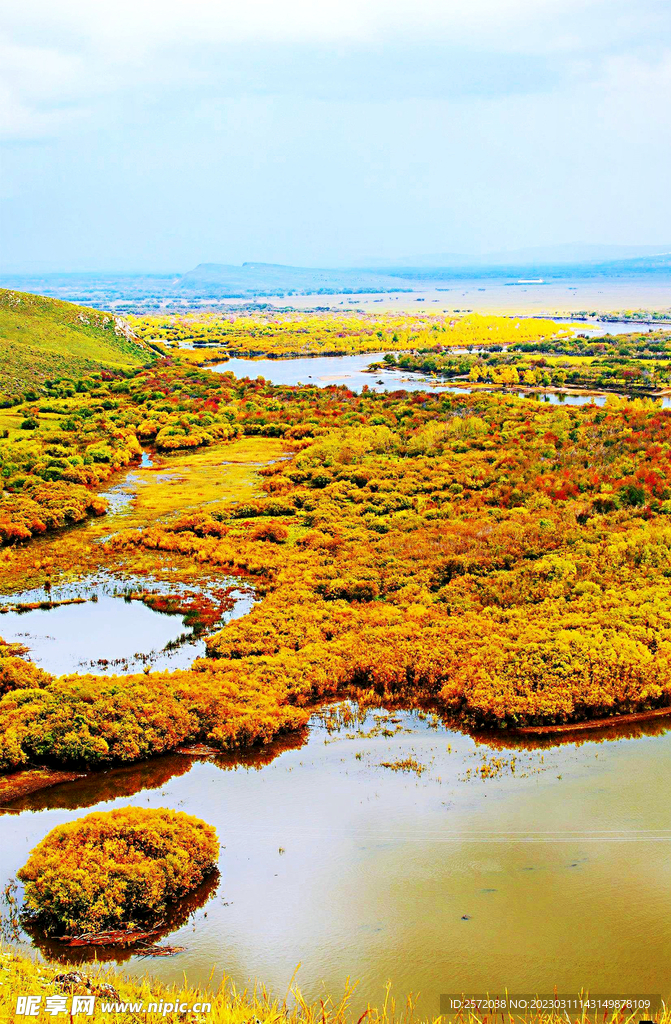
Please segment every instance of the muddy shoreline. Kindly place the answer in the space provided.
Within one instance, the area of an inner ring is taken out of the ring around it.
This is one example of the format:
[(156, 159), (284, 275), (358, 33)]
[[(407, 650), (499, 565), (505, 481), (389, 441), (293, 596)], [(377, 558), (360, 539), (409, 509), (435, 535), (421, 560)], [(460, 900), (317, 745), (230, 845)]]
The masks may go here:
[(541, 725), (518, 727), (514, 729), (514, 734), (531, 735), (541, 735), (565, 733), (615, 727), (619, 725), (624, 725), (662, 717), (671, 717), (671, 706), (648, 711), (588, 720), (573, 723)]
[(50, 769), (29, 769), (0, 776), (0, 811), (3, 805), (42, 790), (50, 788), (64, 782), (68, 782), (83, 778), (88, 773), (84, 771), (73, 771)]

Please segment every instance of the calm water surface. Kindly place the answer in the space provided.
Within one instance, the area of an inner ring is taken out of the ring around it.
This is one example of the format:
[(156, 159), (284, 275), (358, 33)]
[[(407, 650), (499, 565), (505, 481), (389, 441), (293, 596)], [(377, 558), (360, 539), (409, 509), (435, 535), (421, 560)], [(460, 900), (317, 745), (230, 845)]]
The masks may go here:
[[(43, 587), (0, 597), (0, 606), (11, 609), (0, 614), (0, 634), (6, 642), (23, 644), (29, 651), (28, 658), (42, 668), (57, 675), (72, 673), (110, 674), (141, 671), (148, 665), (154, 670), (186, 668), (197, 658), (205, 655), (205, 640), (197, 635), (181, 614), (170, 614), (155, 610), (140, 601), (126, 598), (133, 591), (149, 591), (170, 595), (194, 593), (181, 585), (152, 579), (118, 578), (109, 573), (96, 576), (83, 576), (72, 583), (52, 587), (48, 593)], [(253, 592), (241, 584), (231, 595), (235, 606), (221, 613), (219, 629), (226, 622), (246, 614), (254, 602)], [(84, 602), (28, 611), (11, 610), (18, 603), (55, 602), (84, 597)], [(219, 585), (235, 584), (236, 580), (223, 578)], [(208, 596), (208, 587), (202, 587), (201, 592)]]
[[(110, 674), (142, 671), (146, 666), (156, 671), (186, 668), (206, 653), (205, 640), (181, 614), (156, 610), (138, 600), (129, 600), (130, 593), (144, 591), (188, 597), (198, 593), (216, 604), (221, 604), (221, 590), (230, 587), (231, 607), (221, 607), (218, 621), (208, 632), (213, 632), (229, 621), (247, 614), (255, 600), (254, 591), (247, 585), (231, 577), (221, 577), (215, 582), (189, 588), (176, 581), (100, 571), (95, 575), (83, 574), (64, 583), (0, 595), (0, 634), (7, 643), (19, 643), (28, 648), (28, 658), (45, 670), (58, 675), (72, 673)], [(123, 522), (124, 515), (130, 508), (137, 489), (137, 476), (133, 468), (123, 473), (119, 480), (100, 494), (109, 502), (105, 523), (109, 525), (111, 535)], [(22, 610), (16, 605), (63, 602), (83, 598), (83, 603), (63, 604), (53, 607)], [(153, 465), (150, 453), (143, 451), (140, 468), (147, 468)], [(74, 528), (90, 532), (95, 519)], [(101, 537), (95, 536), (92, 543), (100, 543)], [(47, 537), (37, 543), (48, 543)]]
[[(262, 377), (274, 384), (293, 385), (304, 384), (323, 388), (332, 385), (343, 385), (358, 393), (366, 386), (372, 391), (385, 392), (398, 390), (447, 392), (457, 394), (484, 392), (483, 388), (473, 388), (466, 385), (449, 385), (437, 377), (420, 373), (383, 369), (371, 373), (366, 369), (370, 364), (383, 359), (385, 352), (342, 356), (304, 357), (282, 360), (264, 358), (260, 359), (232, 358), (225, 363), (210, 367), (215, 372), (231, 372), (237, 377)], [(520, 392), (520, 397), (556, 405), (582, 405), (589, 404), (604, 405), (607, 399), (606, 394), (589, 394), (541, 392), (532, 394)], [(662, 407), (671, 407), (671, 397), (664, 397), (661, 401)], [(513, 391), (504, 394), (517, 394)]]
[[(597, 990), (671, 994), (671, 733), (660, 723), (631, 737), (498, 749), (412, 712), (369, 713), (360, 721), (329, 730), (316, 718), (306, 737), (276, 745), (261, 758), (199, 760), (174, 756), (63, 785), (25, 799), (3, 818), (0, 883), (14, 875), (36, 842), (57, 824), (82, 815), (82, 807), (108, 809), (129, 804), (186, 810), (216, 825), (221, 842), (220, 873), (183, 911), (167, 941), (188, 947), (177, 957), (149, 962), (111, 950), (133, 974), (155, 973), (165, 980), (206, 983), (226, 972), (239, 986), (257, 978), (282, 996), (299, 962), (298, 983), (308, 998), (341, 993), (348, 977), (359, 979), (355, 1005), (382, 1000), (385, 982), (392, 979), (397, 997), (419, 992), (419, 1011), (436, 1014), (438, 993), (463, 990), (576, 991), (582, 984)], [(383, 767), (409, 758), (422, 773)]]

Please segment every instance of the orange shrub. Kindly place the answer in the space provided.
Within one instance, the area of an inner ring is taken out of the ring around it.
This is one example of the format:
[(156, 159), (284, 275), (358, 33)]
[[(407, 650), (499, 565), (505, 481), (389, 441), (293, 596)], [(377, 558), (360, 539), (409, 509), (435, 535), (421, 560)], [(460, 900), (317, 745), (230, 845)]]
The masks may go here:
[(202, 671), (168, 672), (119, 677), (73, 676), (47, 680), (28, 689), (13, 689), (0, 700), (0, 768), (7, 770), (32, 762), (80, 765), (96, 765), (134, 761), (175, 749), (183, 743), (204, 740), (228, 749), (271, 740), (285, 731), (303, 726), (307, 714), (285, 703), (282, 692), (271, 688), (266, 692), (255, 677), (238, 670), (227, 673), (225, 664), (213, 666), (213, 671), (204, 663)]
[(89, 933), (153, 923), (160, 918), (168, 906), (198, 886), (215, 867), (219, 851), (217, 835), (213, 827), (190, 815), (161, 808), (156, 810), (129, 807), (107, 812), (96, 812), (76, 821), (56, 827), (33, 850), (27, 863), (17, 874), (25, 884), (25, 908), (29, 915), (39, 918), (52, 933), (75, 931)]
[(278, 544), (286, 542), (289, 532), (286, 527), (279, 523), (270, 521), (262, 524), (255, 528), (252, 534), (252, 539), (255, 540), (267, 541)]

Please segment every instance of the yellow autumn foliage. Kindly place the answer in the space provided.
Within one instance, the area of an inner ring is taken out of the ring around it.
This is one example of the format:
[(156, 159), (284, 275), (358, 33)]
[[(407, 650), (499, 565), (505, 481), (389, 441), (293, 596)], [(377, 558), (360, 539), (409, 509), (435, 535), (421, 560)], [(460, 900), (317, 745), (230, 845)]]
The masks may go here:
[(95, 812), (75, 821), (57, 826), (39, 843), (17, 875), (25, 884), (25, 908), (29, 915), (40, 920), (52, 934), (91, 933), (153, 924), (170, 905), (198, 886), (215, 867), (220, 849), (214, 827), (190, 815), (165, 809), (145, 809), (128, 807), (107, 812)]

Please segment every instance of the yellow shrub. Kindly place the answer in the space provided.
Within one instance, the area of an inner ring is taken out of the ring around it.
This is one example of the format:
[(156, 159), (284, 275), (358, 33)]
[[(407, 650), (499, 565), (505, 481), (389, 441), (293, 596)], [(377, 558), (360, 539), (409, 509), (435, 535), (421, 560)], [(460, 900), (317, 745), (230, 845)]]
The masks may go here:
[(28, 913), (42, 920), (52, 933), (74, 931), (87, 933), (151, 923), (162, 915), (167, 906), (198, 886), (215, 867), (219, 846), (215, 828), (192, 816), (164, 809), (151, 810), (130, 807), (108, 812), (98, 812), (53, 829), (33, 851), (27, 863), (17, 874), (25, 884), (25, 906)]

